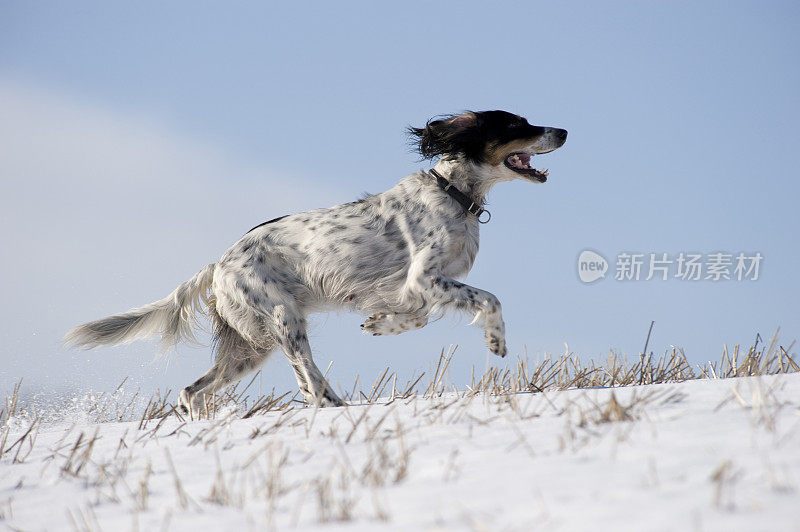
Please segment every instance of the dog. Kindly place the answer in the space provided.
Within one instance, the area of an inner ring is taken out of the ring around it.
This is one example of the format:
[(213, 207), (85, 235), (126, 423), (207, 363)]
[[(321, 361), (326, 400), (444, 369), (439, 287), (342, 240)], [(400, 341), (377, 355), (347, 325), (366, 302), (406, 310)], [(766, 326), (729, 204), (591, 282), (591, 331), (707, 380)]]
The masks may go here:
[(566, 143), (567, 130), (530, 125), (524, 117), (497, 110), (434, 117), (421, 128), (408, 127), (408, 132), (423, 159), (438, 159), (433, 169), (410, 174), (389, 190), (351, 203), (276, 218), (253, 228), (223, 254), (218, 262), (210, 264), (163, 299), (140, 308), (78, 326), (65, 336), (65, 343), (86, 349), (160, 335), (165, 350), (183, 340), (193, 341), (198, 315), (208, 314), (213, 324), (215, 360), (210, 370), (180, 393), (179, 408), (198, 415), (209, 395), (259, 368), (276, 347), (284, 352), (293, 369), (300, 390), (307, 403), (320, 406), (344, 406), (314, 362), (306, 331), (306, 315), (339, 307), (368, 315), (361, 327), (366, 335), (394, 335), (424, 327), (431, 318), (451, 309), (469, 312), (483, 328), (488, 349), (501, 357), (506, 355), (505, 331), (500, 302), (493, 294), (457, 281), (470, 271), (479, 248), (479, 225), (492, 216), (483, 207), (487, 193), (497, 183), (517, 179), (543, 184), (549, 173), (531, 167), (531, 157), (552, 151)]

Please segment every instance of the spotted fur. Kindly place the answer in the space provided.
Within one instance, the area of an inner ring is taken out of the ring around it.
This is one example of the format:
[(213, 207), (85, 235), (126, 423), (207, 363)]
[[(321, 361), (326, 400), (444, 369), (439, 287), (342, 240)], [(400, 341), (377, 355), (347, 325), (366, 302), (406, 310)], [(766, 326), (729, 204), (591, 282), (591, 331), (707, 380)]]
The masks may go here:
[[(207, 266), (165, 299), (142, 308), (79, 326), (67, 335), (66, 341), (87, 348), (159, 335), (167, 346), (190, 336), (196, 311), (204, 308), (214, 323), (216, 358), (211, 370), (180, 393), (181, 406), (196, 413), (201, 409), (206, 395), (256, 370), (277, 347), (284, 352), (293, 369), (301, 392), (309, 403), (325, 406), (344, 405), (314, 363), (306, 331), (308, 314), (342, 307), (368, 315), (362, 327), (364, 334), (391, 335), (425, 327), (429, 318), (449, 309), (467, 311), (484, 330), (488, 348), (500, 357), (506, 354), (505, 331), (500, 302), (493, 294), (457, 281), (469, 272), (479, 249), (479, 222), (441, 188), (427, 171), (410, 174), (389, 191), (343, 205), (285, 216), (256, 226), (229, 249), (216, 263)], [(439, 157), (435, 169), (481, 206), (493, 184), (517, 178), (541, 182), (533, 172), (506, 164), (509, 153), (523, 153), (524, 157), (557, 149), (566, 140), (566, 130), (528, 125), (524, 118), (500, 111), (454, 115), (430, 121), (425, 127), (411, 130), (424, 157)]]

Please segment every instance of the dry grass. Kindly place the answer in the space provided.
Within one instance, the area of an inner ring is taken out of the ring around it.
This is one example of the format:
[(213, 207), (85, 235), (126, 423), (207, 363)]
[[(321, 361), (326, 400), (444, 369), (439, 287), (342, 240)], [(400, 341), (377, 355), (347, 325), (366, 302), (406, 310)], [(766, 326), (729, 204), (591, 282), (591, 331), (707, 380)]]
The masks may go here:
[[(250, 394), (255, 378), (209, 395), (202, 416), (206, 421), (195, 425), (177, 411), (171, 392), (157, 392), (145, 401), (138, 393), (127, 395), (122, 382), (111, 394), (89, 394), (77, 403), (82, 415), (45, 454), (38, 452), (43, 471), (52, 471), (59, 481), (91, 486), (94, 504), (109, 503), (125, 505), (134, 518), (158, 505), (159, 497), (174, 498), (176, 511), (198, 511), (210, 505), (239, 509), (262, 503), (270, 529), (275, 526), (275, 515), (313, 516), (320, 524), (361, 519), (391, 520), (384, 493), (414, 476), (411, 470), (420, 427), (454, 425), (469, 432), (489, 430), (496, 419), (511, 426), (516, 436), (507, 442), (506, 450), (521, 448), (532, 457), (540, 452), (525, 425), (548, 411), (564, 418), (564, 432), (558, 436), (558, 451), (577, 451), (596, 438), (609, 436), (622, 441), (650, 405), (674, 401), (679, 393), (667, 388), (637, 388), (641, 385), (799, 372), (800, 368), (788, 348), (778, 345), (777, 335), (767, 344), (758, 335), (750, 348), (724, 349), (720, 361), (692, 367), (682, 350), (674, 347), (658, 358), (644, 349), (633, 364), (613, 353), (603, 364), (584, 362), (571, 353), (534, 362), (522, 358), (508, 367), (492, 367), (460, 390), (450, 385), (448, 371), (457, 347), (442, 350), (434, 371), (404, 380), (387, 368), (360, 390), (357, 376), (351, 390), (342, 394), (354, 406), (318, 415), (319, 410), (302, 407), (296, 394)], [(30, 458), (43, 422), (41, 410), (20, 401), (20, 382), (0, 408), (0, 459), (6, 464), (21, 464)], [(729, 398), (717, 407), (737, 403), (750, 413), (753, 426), (779, 436), (775, 420), (782, 406), (774, 383), (754, 382), (734, 387)], [(202, 450), (209, 458), (209, 476), (201, 488), (184, 482), (166, 443), (162, 452), (145, 457), (144, 446), (178, 440), (187, 451)], [(739, 470), (728, 460), (712, 471), (708, 480), (713, 489), (713, 507), (727, 509), (735, 507)], [(75, 530), (99, 530), (93, 505), (71, 508), (66, 517)], [(236, 445), (253, 445), (252, 455), (235, 463), (228, 451), (235, 420), (252, 418)], [(442, 481), (458, 480), (461, 457), (455, 449), (443, 458)], [(544, 393), (559, 390), (612, 388), (633, 386), (629, 392), (566, 394), (559, 399)], [(330, 452), (301, 456), (304, 440), (328, 439)], [(793, 484), (768, 463), (767, 468), (774, 491), (793, 491)], [(130, 421), (110, 442), (100, 443), (104, 433), (99, 422)], [(312, 459), (320, 466), (304, 476), (284, 473), (288, 465), (296, 466)], [(293, 451), (273, 436), (280, 431), (300, 438)], [(12, 499), (0, 500), (0, 522), (13, 517)], [(153, 477), (168, 475), (167, 491), (153, 489)], [(409, 404), (414, 413), (404, 424), (395, 412)], [(524, 401), (528, 394), (540, 394), (540, 400)], [(472, 408), (485, 403), (489, 408)], [(172, 513), (162, 518), (168, 523)]]
[[(791, 352), (794, 342), (787, 347), (778, 344), (778, 330), (769, 342), (765, 343), (758, 334), (753, 344), (745, 349), (738, 345), (730, 349), (725, 347), (719, 361), (695, 365), (690, 364), (681, 348), (673, 347), (658, 358), (643, 351), (632, 364), (626, 358), (612, 352), (602, 364), (592, 360), (585, 362), (571, 351), (557, 357), (548, 356), (534, 363), (527, 358), (519, 359), (509, 367), (491, 367), (482, 375), (476, 376), (473, 369), (471, 381), (463, 390), (446, 387), (446, 376), (457, 346), (442, 350), (433, 374), (425, 381), (426, 373), (414, 376), (398, 387), (398, 375), (387, 368), (378, 374), (368, 390), (359, 389), (360, 375), (355, 376), (353, 387), (340, 393), (349, 404), (389, 404), (421, 394), (425, 398), (441, 398), (445, 393), (454, 392), (456, 397), (485, 394), (496, 396), (574, 389), (608, 388), (678, 382), (699, 379), (725, 379), (738, 377), (792, 373), (800, 371), (800, 367)], [(124, 380), (112, 393), (88, 394), (80, 401), (72, 400), (74, 408), (79, 408), (88, 422), (139, 421), (139, 430), (148, 430), (150, 435), (158, 433), (163, 422), (172, 415), (187, 422), (179, 412), (171, 391), (154, 393), (145, 403), (137, 391), (132, 395), (124, 393)], [(260, 371), (242, 386), (242, 382), (209, 395), (200, 417), (207, 419), (249, 418), (271, 412), (289, 413), (295, 407), (303, 404), (296, 393), (253, 395), (249, 392)], [(24, 459), (26, 444), (36, 436), (36, 421), (40, 417), (36, 405), (20, 405), (20, 381), (0, 408), (0, 458), (12, 451), (16, 451), (15, 459)], [(30, 429), (24, 437), (9, 441), (9, 419), (26, 418)], [(207, 445), (214, 441), (213, 433), (221, 427), (212, 426), (194, 439)], [(256, 429), (255, 437), (278, 428), (287, 419), (282, 416), (274, 426)]]
[(12, 498), (8, 497), (0, 502), (0, 522), (13, 519)]
[(740, 474), (731, 460), (725, 460), (715, 468), (710, 477), (713, 487), (713, 501), (712, 503), (715, 508), (732, 510), (736, 507), (735, 500), (735, 490)]
[(652, 353), (642, 354), (635, 363), (629, 364), (626, 359), (611, 353), (603, 366), (592, 360), (585, 364), (571, 352), (556, 358), (548, 357), (532, 366), (528, 359), (520, 359), (513, 368), (491, 368), (477, 380), (473, 377), (471, 384), (468, 388), (474, 393), (489, 393), (495, 395), (523, 392), (539, 392), (583, 388), (606, 388), (688, 381), (702, 378), (723, 379), (747, 376), (768, 375), (799, 372), (800, 367), (790, 352), (794, 342), (787, 348), (778, 345), (778, 331), (767, 346), (758, 334), (753, 344), (745, 351), (738, 345), (731, 350), (724, 348), (720, 361), (693, 366), (689, 363), (682, 349), (674, 347), (656, 359)]

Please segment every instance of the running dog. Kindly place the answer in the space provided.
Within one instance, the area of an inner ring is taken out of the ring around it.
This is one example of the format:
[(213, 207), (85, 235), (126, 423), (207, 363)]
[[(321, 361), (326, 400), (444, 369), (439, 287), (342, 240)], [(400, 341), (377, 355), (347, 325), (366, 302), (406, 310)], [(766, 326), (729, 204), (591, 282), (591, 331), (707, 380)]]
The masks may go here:
[(531, 167), (531, 157), (558, 149), (567, 139), (567, 130), (530, 125), (525, 118), (503, 111), (483, 111), (436, 117), (423, 127), (407, 129), (424, 159), (439, 158), (433, 169), (410, 174), (389, 190), (351, 203), (280, 217), (255, 227), (225, 252), (218, 262), (210, 264), (163, 299), (140, 308), (79, 326), (67, 334), (64, 342), (87, 349), (159, 335), (164, 349), (184, 340), (193, 341), (198, 314), (207, 314), (212, 319), (216, 354), (211, 370), (180, 392), (180, 406), (185, 412), (200, 413), (207, 396), (259, 368), (278, 346), (292, 365), (299, 387), (307, 403), (323, 406), (344, 406), (314, 362), (306, 331), (306, 315), (339, 307), (368, 315), (361, 327), (365, 334), (394, 335), (424, 327), (431, 318), (451, 308), (471, 313), (483, 328), (489, 350), (500, 357), (506, 354), (505, 331), (500, 302), (493, 294), (455, 280), (469, 273), (479, 248), (479, 223), (486, 223), (491, 215), (483, 207), (487, 193), (496, 183), (518, 179), (536, 183), (545, 183), (548, 173)]

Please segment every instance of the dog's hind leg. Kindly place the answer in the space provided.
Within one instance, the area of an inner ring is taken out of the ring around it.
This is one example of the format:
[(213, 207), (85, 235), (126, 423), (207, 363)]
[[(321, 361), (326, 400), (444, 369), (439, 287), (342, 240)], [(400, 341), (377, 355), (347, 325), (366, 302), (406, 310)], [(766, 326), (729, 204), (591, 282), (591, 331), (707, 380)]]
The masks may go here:
[(274, 309), (274, 325), (273, 332), (276, 343), (282, 348), (294, 371), (301, 392), (309, 404), (323, 406), (344, 406), (345, 404), (335, 393), (312, 359), (311, 349), (306, 332), (306, 323), (303, 315), (289, 305), (277, 305)]
[(274, 349), (275, 345), (271, 338), (265, 338), (257, 348), (246, 340), (235, 330), (217, 315), (215, 322), (216, 350), (215, 363), (202, 377), (180, 392), (180, 407), (186, 414), (190, 411), (196, 419), (205, 410), (206, 398), (211, 394), (221, 390), (261, 366)]
[(413, 314), (389, 314), (380, 312), (369, 316), (361, 326), (363, 332), (374, 336), (387, 335), (397, 335), (406, 332), (419, 329), (425, 326), (428, 322), (428, 316)]

